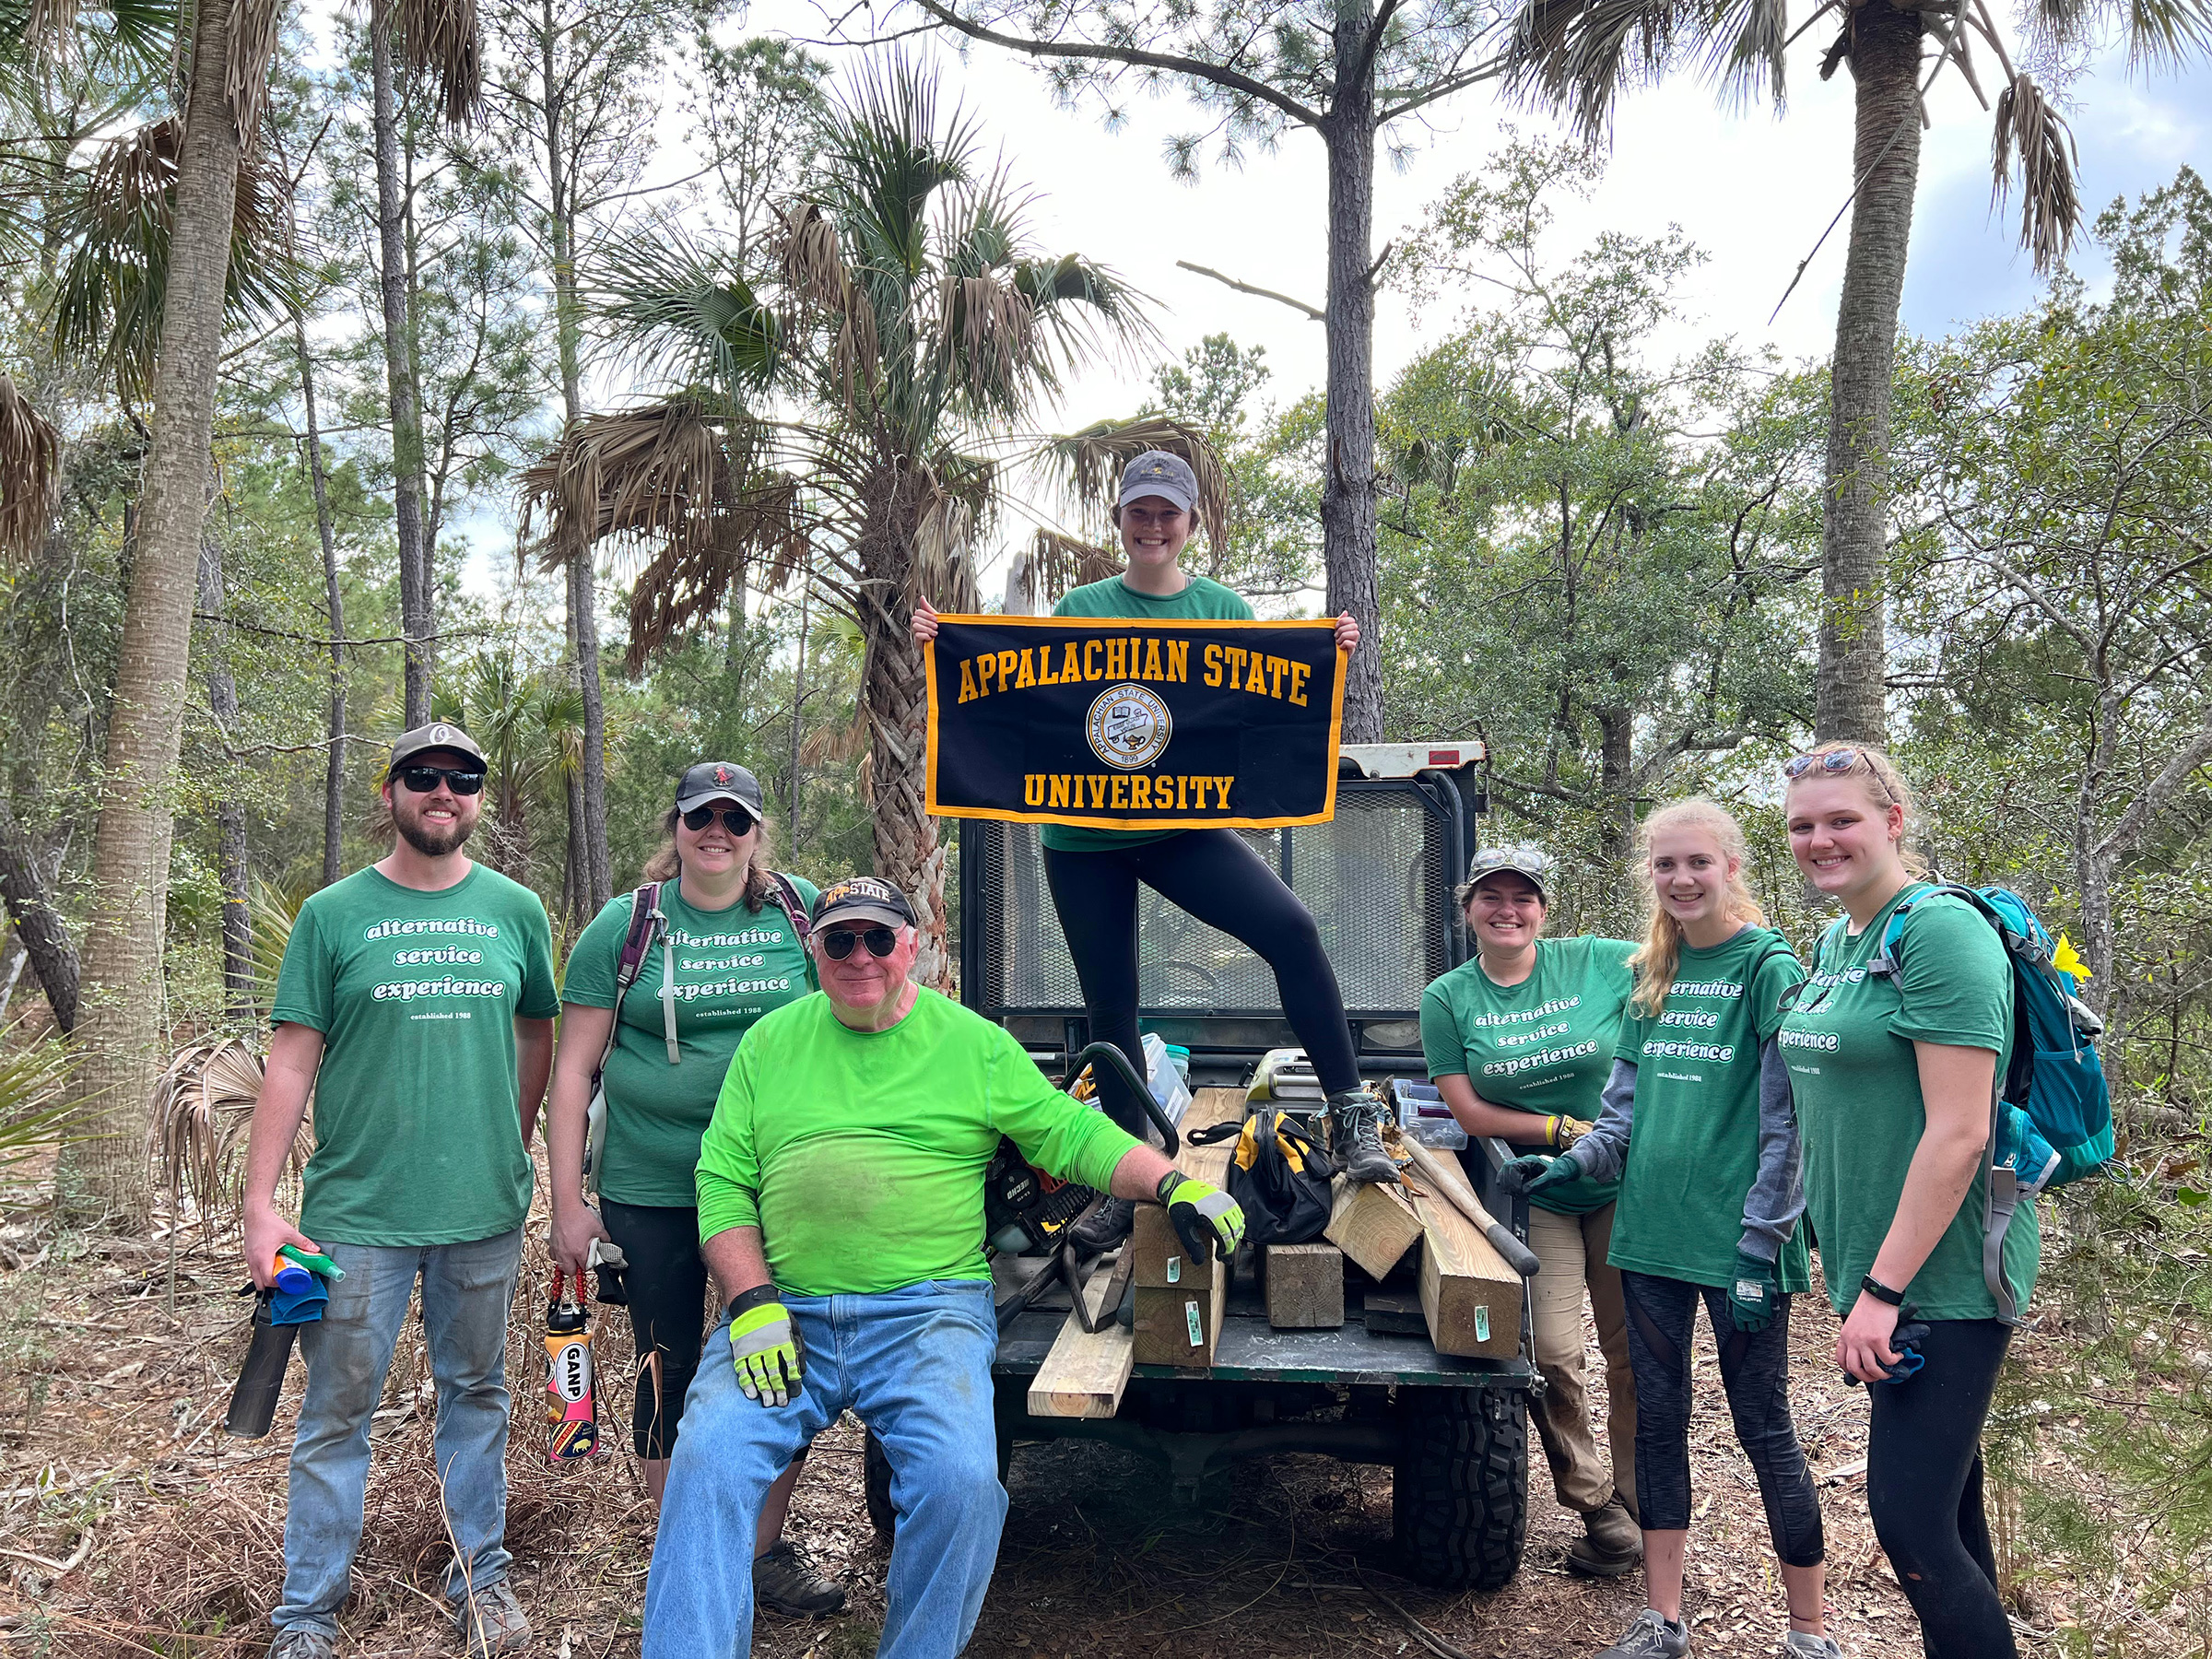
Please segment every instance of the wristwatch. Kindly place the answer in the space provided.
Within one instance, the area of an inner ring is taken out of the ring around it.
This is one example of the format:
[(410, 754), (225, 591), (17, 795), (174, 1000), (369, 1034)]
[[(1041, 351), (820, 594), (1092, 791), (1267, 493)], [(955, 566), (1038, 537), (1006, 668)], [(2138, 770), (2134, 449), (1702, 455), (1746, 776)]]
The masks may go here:
[(1888, 1288), (1869, 1275), (1862, 1277), (1861, 1290), (1893, 1307), (1900, 1307), (1904, 1300), (1904, 1292)]

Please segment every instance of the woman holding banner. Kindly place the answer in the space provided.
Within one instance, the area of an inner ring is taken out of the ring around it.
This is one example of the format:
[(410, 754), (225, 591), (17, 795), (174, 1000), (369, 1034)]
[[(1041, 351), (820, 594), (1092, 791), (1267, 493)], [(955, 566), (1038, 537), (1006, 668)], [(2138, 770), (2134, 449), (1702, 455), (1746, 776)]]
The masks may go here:
[[(1114, 1041), (1134, 1062), (1139, 1054), (1136, 890), (1142, 881), (1200, 922), (1235, 936), (1266, 961), (1276, 975), (1283, 1009), (1329, 1098), (1335, 1152), (1355, 1180), (1396, 1181), (1395, 1168), (1378, 1138), (1382, 1103), (1362, 1087), (1337, 981), (1309, 911), (1233, 830), (1126, 831), (1046, 823), (1040, 830), (1048, 886), (1081, 983), (1093, 1038)], [(1179, 565), (1200, 504), (1196, 477), (1183, 458), (1149, 450), (1126, 466), (1113, 516), (1128, 563), (1124, 574), (1072, 590), (1055, 606), (1054, 616), (1152, 621), (1253, 618), (1250, 606), (1231, 590)], [(1111, 1198), (1075, 1231), (1087, 1249), (1109, 1249), (1129, 1234), (1135, 1207)], [(1099, 1078), (1101, 1100), (1112, 1120), (1135, 1135), (1144, 1134), (1140, 1103), (1117, 1075)], [(937, 612), (923, 600), (912, 614), (912, 636), (926, 643), (937, 634)], [(1335, 618), (1336, 646), (1348, 653), (1359, 641), (1359, 624), (1347, 611)]]

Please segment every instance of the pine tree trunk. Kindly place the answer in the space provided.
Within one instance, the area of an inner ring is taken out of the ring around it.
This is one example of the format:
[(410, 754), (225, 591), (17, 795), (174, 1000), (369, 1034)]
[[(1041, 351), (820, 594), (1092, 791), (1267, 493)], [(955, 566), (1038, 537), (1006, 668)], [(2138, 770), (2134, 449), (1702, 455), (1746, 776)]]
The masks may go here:
[(1851, 12), (1856, 120), (1853, 176), (1858, 182), (1838, 318), (1823, 517), (1823, 599), (1817, 677), (1816, 736), (1880, 743), (1886, 733), (1884, 576), (1887, 549), (1889, 444), (1897, 332), (1916, 190), (1921, 142), (1919, 77), (1923, 33), (1919, 12), (1900, 10), (1888, 0), (1871, 0)]
[(406, 245), (390, 6), (383, 0), (372, 0), (370, 16), (382, 339), (393, 447), (394, 510), (401, 594), (402, 634), (406, 638), (404, 725), (409, 730), (429, 721), (435, 630), (433, 573), (423, 528), (423, 442), (418, 393), (413, 370)]
[(150, 1206), (144, 1142), (151, 1091), (164, 1055), (162, 957), (178, 759), (218, 364), (240, 146), (237, 119), (225, 92), (235, 1), (207, 0), (197, 9), (184, 130), (178, 160), (161, 347), (153, 387), (150, 453), (145, 469), (137, 546), (125, 602), (101, 782), (76, 1045), (82, 1057), (71, 1091), (91, 1119), (91, 1136), (64, 1149), (57, 1190), (125, 1227), (143, 1226)]
[(1348, 661), (1342, 737), (1347, 742), (1380, 741), (1383, 713), (1380, 648), (1372, 341), (1374, 304), (1370, 250), (1373, 207), (1374, 129), (1372, 68), (1364, 48), (1374, 19), (1371, 0), (1347, 0), (1336, 8), (1336, 84), (1329, 122), (1323, 130), (1328, 166), (1326, 463), (1321, 500), (1328, 614), (1350, 611), (1359, 622), (1364, 641)]
[(18, 820), (5, 794), (0, 794), (0, 893), (22, 947), (48, 1000), (59, 1030), (66, 1035), (76, 1025), (78, 1005), (79, 964), (76, 948), (53, 901), (46, 868), (36, 844)]
[[(221, 921), (226, 1011), (232, 1019), (250, 1023), (253, 1017), (253, 982), (249, 891), (251, 877), (245, 814), (229, 773), (236, 760), (231, 761), (215, 809), (218, 847), (218, 877), (222, 890)], [(213, 623), (209, 644), (212, 653), (206, 685), (210, 716), (218, 735), (227, 745), (236, 727), (240, 706), (235, 682), (224, 655), (229, 640), (226, 624)], [(210, 530), (204, 530), (198, 572), (198, 608), (210, 618), (227, 615), (219, 546)]]

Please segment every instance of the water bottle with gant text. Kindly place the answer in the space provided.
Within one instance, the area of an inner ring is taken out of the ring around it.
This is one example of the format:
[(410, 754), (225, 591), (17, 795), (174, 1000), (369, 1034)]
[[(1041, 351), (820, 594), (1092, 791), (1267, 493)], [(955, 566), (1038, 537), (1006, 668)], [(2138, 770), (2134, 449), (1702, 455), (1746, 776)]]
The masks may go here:
[(563, 1296), (564, 1274), (558, 1268), (547, 1316), (545, 1343), (547, 1355), (547, 1412), (549, 1459), (554, 1463), (588, 1457), (596, 1450), (598, 1428), (591, 1337), (580, 1276), (574, 1283), (574, 1296)]

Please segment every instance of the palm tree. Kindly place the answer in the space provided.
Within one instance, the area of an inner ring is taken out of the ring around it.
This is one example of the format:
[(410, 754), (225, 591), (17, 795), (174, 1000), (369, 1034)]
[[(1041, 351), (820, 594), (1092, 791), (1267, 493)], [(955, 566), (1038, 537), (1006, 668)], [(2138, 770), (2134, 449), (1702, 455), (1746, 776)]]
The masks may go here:
[(560, 671), (525, 665), (510, 646), (476, 653), (459, 664), (431, 697), (431, 717), (464, 726), (487, 753), (490, 798), (484, 846), (486, 860), (498, 871), (528, 885), (534, 851), (532, 807), (576, 770), (581, 755), (582, 716), (581, 691)]
[[(1947, 64), (1954, 64), (1986, 108), (1971, 47), (1978, 35), (2001, 76), (1993, 124), (1994, 194), (2001, 203), (2019, 170), (2020, 239), (2040, 275), (2065, 254), (2078, 226), (2077, 157), (2070, 131), (2032, 78), (2013, 61), (1986, 0), (1820, 0), (1793, 30), (1783, 0), (1521, 0), (1503, 41), (1512, 83), (1526, 96), (1564, 110), (1588, 138), (1603, 135), (1621, 90), (1692, 64), (1720, 81), (1724, 93), (1784, 99), (1786, 48), (1826, 13), (1838, 13), (1838, 32), (1820, 59), (1823, 79), (1845, 64), (1855, 82), (1852, 219), (1832, 364), (1823, 527), (1823, 599), (1817, 687), (1816, 735), (1879, 740), (1885, 730), (1884, 575), (1888, 528), (1888, 462), (1897, 329), (1916, 189), (1925, 90)], [(2171, 65), (2212, 41), (2212, 10), (2199, 0), (2045, 0), (2021, 14), (2037, 44), (2074, 50), (2118, 30), (2137, 62)]]
[[(1077, 362), (1148, 337), (1135, 295), (1110, 271), (1076, 255), (1039, 256), (1027, 245), (1020, 194), (983, 155), (977, 125), (958, 110), (940, 115), (935, 77), (902, 62), (862, 78), (831, 118), (819, 189), (782, 209), (771, 292), (759, 296), (728, 265), (665, 226), (610, 261), (605, 319), (615, 345), (654, 354), (684, 393), (662, 405), (582, 421), (525, 478), (525, 500), (549, 512), (548, 547), (557, 557), (606, 537), (656, 553), (631, 596), (631, 664), (675, 632), (713, 615), (749, 566), (765, 564), (776, 583), (799, 572), (857, 624), (865, 644), (862, 699), (870, 736), (876, 869), (914, 897), (924, 943), (918, 973), (945, 983), (945, 851), (924, 806), (924, 683), (909, 621), (918, 596), (952, 609), (974, 606), (974, 541), (998, 511), (1021, 433)], [(778, 398), (798, 412), (777, 419)]]

